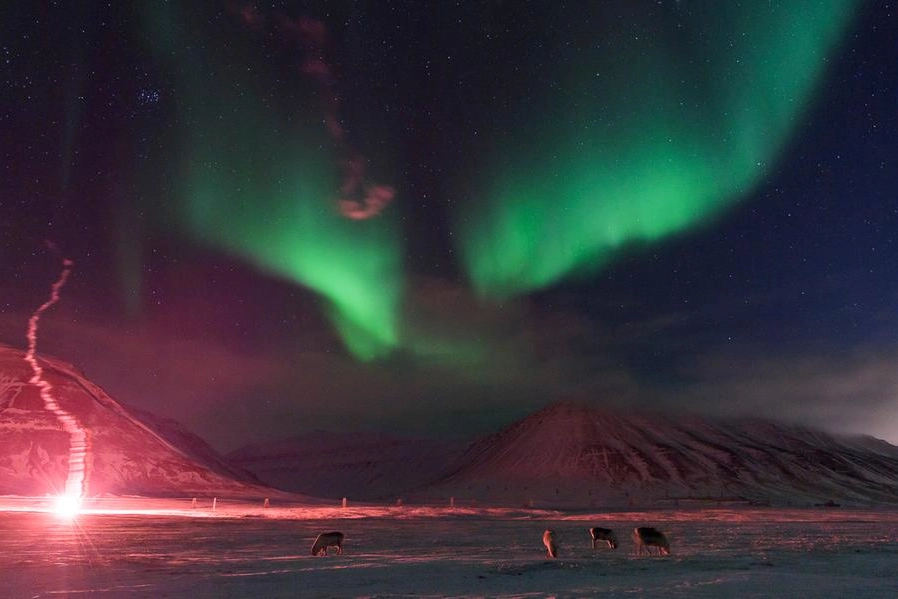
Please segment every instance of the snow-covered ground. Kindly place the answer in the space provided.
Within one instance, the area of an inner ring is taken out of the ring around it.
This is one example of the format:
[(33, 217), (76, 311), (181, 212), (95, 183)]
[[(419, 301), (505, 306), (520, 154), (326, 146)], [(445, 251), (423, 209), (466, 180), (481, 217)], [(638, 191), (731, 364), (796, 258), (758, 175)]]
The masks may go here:
[[(104, 500), (89, 502), (75, 521), (67, 521), (47, 512), (27, 511), (48, 506), (46, 501), (0, 499), (6, 511), (0, 512), (0, 585), (3, 597), (187, 597), (191, 599), (253, 597), (649, 597), (898, 597), (898, 512), (838, 508), (794, 510), (770, 509), (703, 509), (646, 512), (584, 513), (476, 508), (362, 507), (305, 507), (243, 505), (220, 501), (213, 513), (210, 500), (203, 499), (192, 509), (190, 500)], [(653, 525), (668, 534), (672, 548), (671, 557), (635, 557), (628, 532), (636, 525)], [(317, 533), (334, 530), (346, 533), (344, 556), (312, 557), (309, 550)], [(586, 528), (595, 525), (615, 528), (622, 541), (619, 550), (592, 549)], [(559, 541), (559, 559), (547, 560), (541, 540), (544, 529), (553, 528)]]

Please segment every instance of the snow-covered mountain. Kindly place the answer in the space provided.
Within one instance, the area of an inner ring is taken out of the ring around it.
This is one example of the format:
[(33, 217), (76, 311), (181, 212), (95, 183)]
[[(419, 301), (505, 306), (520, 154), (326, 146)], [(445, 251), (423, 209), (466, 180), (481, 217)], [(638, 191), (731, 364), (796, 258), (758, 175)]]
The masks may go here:
[[(102, 494), (160, 496), (186, 496), (205, 494), (235, 497), (250, 497), (271, 494), (253, 476), (227, 463), (207, 444), (175, 422), (127, 408), (114, 400), (71, 365), (45, 356), (38, 356), (44, 378), (53, 388), (52, 396), (63, 410), (73, 415), (88, 432), (86, 495), (93, 496)], [(64, 430), (57, 415), (46, 407), (37, 385), (31, 383), (33, 372), (21, 350), (0, 344), (0, 495), (41, 495), (58, 493), (64, 489), (67, 475), (70, 434)]]
[(406, 495), (410, 489), (418, 488), (441, 477), (468, 446), (467, 442), (404, 438), (374, 433), (333, 433), (322, 431), (315, 431), (282, 441), (243, 447), (227, 455), (231, 463), (254, 474), (266, 483), (281, 489), (319, 497), (394, 501)]
[(461, 500), (581, 507), (671, 505), (694, 501), (741, 500), (799, 505), (835, 503), (898, 503), (898, 447), (871, 437), (838, 436), (807, 428), (759, 420), (724, 422), (690, 416), (680, 417), (658, 414), (627, 414), (565, 402), (553, 404), (472, 445), (454, 467), (452, 472), (416, 495), (433, 498), (453, 496)]
[[(40, 356), (45, 376), (60, 407), (74, 416), (88, 430), (87, 495), (130, 494), (157, 496), (211, 495), (239, 497), (278, 496), (269, 486), (317, 497), (445, 502), (452, 496), (456, 501), (563, 507), (644, 506), (672, 505), (692, 501), (748, 501), (800, 505), (834, 502), (846, 504), (898, 503), (898, 448), (873, 437), (837, 436), (802, 427), (755, 420), (727, 422), (689, 416), (615, 412), (566, 402), (553, 404), (475, 443), (396, 438), (383, 435), (312, 433), (282, 442), (243, 448), (224, 458), (179, 424), (122, 406), (69, 364)], [(0, 494), (42, 495), (63, 490), (66, 478), (70, 437), (31, 381), (33, 373), (22, 351), (0, 344)]]

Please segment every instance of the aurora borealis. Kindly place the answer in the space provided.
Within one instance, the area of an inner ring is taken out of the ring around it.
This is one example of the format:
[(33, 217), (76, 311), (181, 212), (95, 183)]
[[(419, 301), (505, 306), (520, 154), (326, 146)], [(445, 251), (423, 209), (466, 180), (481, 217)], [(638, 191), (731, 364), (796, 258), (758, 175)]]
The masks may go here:
[(706, 222), (737, 201), (745, 198), (775, 163), (794, 129), (803, 122), (805, 107), (811, 102), (830, 53), (839, 45), (853, 13), (853, 2), (831, 2), (807, 19), (805, 2), (766, 4), (705, 3), (687, 13), (670, 4), (657, 7), (636, 3), (623, 8), (624, 32), (619, 21), (607, 22), (603, 8), (585, 9), (579, 24), (555, 41), (585, 48), (577, 62), (563, 65), (552, 77), (566, 84), (533, 90), (544, 97), (542, 118), (523, 123), (520, 129), (501, 136), (486, 163), (486, 198), (470, 202), (462, 222), (465, 265), (478, 290), (501, 295), (543, 288), (580, 269), (593, 273), (624, 245), (654, 241)]
[[(399, 235), (389, 215), (374, 219), (348, 220), (338, 210), (340, 186), (338, 147), (327, 135), (322, 124), (331, 114), (313, 95), (336, 92), (307, 76), (305, 81), (312, 91), (293, 95), (290, 103), (266, 98), (263, 91), (266, 81), (261, 81), (244, 65), (245, 57), (232, 49), (225, 57), (213, 51), (214, 41), (191, 47), (196, 32), (174, 7), (147, 7), (161, 56), (165, 56), (183, 91), (184, 129), (179, 143), (190, 164), (178, 177), (184, 185), (174, 190), (181, 215), (190, 233), (211, 244), (238, 255), (260, 267), (313, 289), (326, 300), (326, 309), (349, 349), (360, 359), (372, 359), (397, 346), (397, 307), (402, 289)], [(299, 55), (294, 76), (301, 77)]]
[(676, 406), (718, 413), (763, 412), (888, 435), (898, 424), (888, 365), (898, 352), (896, 197), (894, 16), (889, 6), (851, 0), (780, 0), (748, 3), (615, 1), (563, 6), (540, 2), (488, 2), (429, 7), (394, 1), (249, 3), (235, 0), (108, 5), (90, 1), (76, 8), (16, 6), (6, 20), (2, 46), (4, 175), (0, 180), (4, 307), (0, 343), (18, 343), (24, 319), (55, 274), (43, 240), (50, 240), (79, 265), (41, 340), (42, 348), (83, 368), (115, 396), (183, 420), (221, 447), (336, 424), (444, 434), (484, 431), (559, 397), (576, 396), (599, 404)]
[[(465, 272), (479, 293), (502, 296), (543, 288), (581, 270), (593, 274), (623, 246), (656, 240), (704, 223), (750, 193), (777, 158), (814, 94), (829, 54), (838, 46), (853, 14), (851, 1), (830, 3), (812, 19), (804, 19), (805, 4), (708, 6), (687, 13), (675, 7), (618, 7), (627, 28), (606, 21), (605, 8), (587, 9), (572, 29), (547, 35), (547, 43), (580, 47), (579, 60), (555, 66), (551, 77), (566, 84), (543, 86), (533, 72), (524, 83), (527, 99), (513, 98), (502, 110), (520, 119), (516, 127), (496, 127), (472, 177), (479, 182), (449, 215), (459, 222), (459, 246)], [(341, 180), (339, 169), (343, 139), (338, 91), (326, 53), (324, 21), (244, 11), (240, 17), (255, 36), (244, 33), (225, 47), (212, 38), (197, 38), (197, 28), (175, 7), (147, 7), (150, 35), (181, 88), (182, 150), (191, 163), (175, 192), (188, 228), (197, 237), (308, 287), (325, 298), (330, 316), (350, 350), (362, 360), (382, 356), (401, 344), (399, 305), (403, 288), (402, 248), (393, 210), (363, 223), (346, 222), (334, 209), (339, 188), (359, 185)], [(288, 38), (279, 42), (295, 51), (294, 75), (304, 82), (287, 103), (270, 99), (268, 88), (276, 83), (255, 71), (260, 30)], [(545, 108), (541, 118), (535, 119), (532, 103)], [(340, 126), (339, 140), (327, 135)], [(310, 28), (318, 40), (308, 43)]]

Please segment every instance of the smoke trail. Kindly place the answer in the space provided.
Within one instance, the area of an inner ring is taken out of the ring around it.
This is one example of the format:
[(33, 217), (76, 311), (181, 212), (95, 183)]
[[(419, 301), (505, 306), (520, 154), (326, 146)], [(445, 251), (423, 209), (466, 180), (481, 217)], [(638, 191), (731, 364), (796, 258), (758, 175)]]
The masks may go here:
[[(69, 277), (73, 262), (65, 257), (62, 261), (63, 269), (61, 275), (52, 286), (50, 298), (35, 310), (29, 320), (27, 333), (28, 347), (25, 359), (30, 365), (34, 374), (29, 382), (39, 387), (41, 397), (47, 410), (55, 414), (70, 437), (68, 469), (64, 496), (79, 498), (83, 496), (86, 490), (85, 485), (86, 464), (89, 445), (89, 436), (75, 416), (62, 408), (54, 397), (52, 385), (43, 376), (43, 370), (36, 357), (37, 333), (40, 316), (60, 299), (60, 291)], [(48, 242), (48, 246), (53, 249), (52, 243)]]
[(340, 155), (338, 163), (342, 176), (337, 205), (341, 215), (354, 220), (362, 220), (378, 216), (394, 198), (396, 192), (392, 186), (370, 182), (367, 172), (368, 159), (353, 148), (347, 138), (347, 133), (340, 116), (340, 97), (336, 84), (336, 78), (327, 59), (328, 33), (324, 21), (305, 17), (290, 19), (282, 15), (276, 20), (280, 26), (268, 25), (275, 22), (262, 15), (256, 7), (250, 4), (240, 5), (230, 1), (227, 6), (230, 13), (238, 16), (245, 26), (256, 33), (278, 30), (302, 46), (304, 56), (299, 70), (317, 87), (317, 95), (321, 98), (325, 127)]
[(339, 190), (338, 206), (342, 215), (354, 220), (362, 220), (379, 215), (392, 200), (396, 190), (391, 186), (368, 182), (366, 173), (368, 160), (350, 145), (339, 115), (340, 98), (332, 70), (325, 57), (328, 39), (326, 26), (322, 21), (304, 17), (292, 21), (282, 18), (283, 29), (300, 40), (305, 52), (305, 58), (300, 71), (317, 84), (325, 104), (324, 119), (327, 130), (343, 157), (339, 162), (343, 177), (343, 182)]

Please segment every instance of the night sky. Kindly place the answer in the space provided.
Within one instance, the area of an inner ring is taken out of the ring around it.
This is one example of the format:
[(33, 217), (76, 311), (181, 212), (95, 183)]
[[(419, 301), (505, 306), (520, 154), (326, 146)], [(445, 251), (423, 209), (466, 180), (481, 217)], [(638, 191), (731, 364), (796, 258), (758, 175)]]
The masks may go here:
[(60, 300), (41, 320), (37, 349), (75, 364), (119, 401), (177, 419), (222, 450), (317, 429), (381, 430), (403, 435), (466, 437), (489, 432), (554, 400), (571, 399), (602, 405), (779, 418), (898, 441), (898, 24), (894, 3), (839, 0), (534, 2), (498, 0), (452, 3), (381, 0), (330, 2), (155, 1), (13, 2), (0, 25), (0, 342), (25, 349), (27, 317), (46, 299), (66, 257), (75, 263)]

